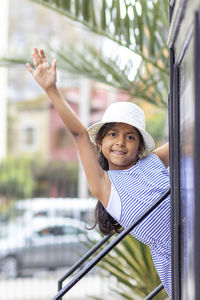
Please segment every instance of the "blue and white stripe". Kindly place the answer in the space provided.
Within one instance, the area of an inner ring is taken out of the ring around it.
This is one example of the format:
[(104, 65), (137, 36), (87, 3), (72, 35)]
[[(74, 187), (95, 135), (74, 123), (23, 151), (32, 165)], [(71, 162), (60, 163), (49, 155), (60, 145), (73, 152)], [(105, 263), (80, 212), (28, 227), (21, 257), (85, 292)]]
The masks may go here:
[[(128, 170), (109, 170), (108, 174), (111, 181), (114, 185), (119, 194), (121, 201), (121, 215), (119, 223), (125, 228), (131, 225), (136, 218), (168, 189), (170, 185), (169, 173), (164, 165), (157, 156), (153, 154), (149, 154), (137, 162), (137, 164)], [(142, 242), (148, 245), (151, 249), (152, 257), (159, 276), (170, 297), (171, 293), (171, 233), (170, 210), (170, 195), (134, 229), (130, 233)]]

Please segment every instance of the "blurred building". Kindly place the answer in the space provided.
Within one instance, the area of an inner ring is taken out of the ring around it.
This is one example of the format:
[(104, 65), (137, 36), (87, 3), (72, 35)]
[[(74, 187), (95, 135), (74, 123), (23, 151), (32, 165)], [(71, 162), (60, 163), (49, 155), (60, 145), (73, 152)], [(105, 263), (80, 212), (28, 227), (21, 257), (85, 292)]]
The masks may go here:
[[(57, 113), (53, 105), (48, 100), (44, 94), (41, 97), (27, 101), (10, 102), (8, 111), (9, 117), (9, 127), (8, 154), (12, 154), (14, 156), (25, 156), (32, 157), (37, 156), (45, 160), (51, 161), (58, 160), (73, 162), (77, 162), (77, 155), (74, 143), (70, 134), (67, 130), (63, 122)], [(88, 124), (91, 124), (100, 120), (103, 113), (108, 104), (112, 101), (124, 101), (128, 100), (128, 95), (122, 92), (113, 94), (111, 100), (111, 90), (93, 85), (89, 93), (90, 109)], [(79, 109), (80, 89), (77, 87), (73, 87), (60, 90), (74, 111), (78, 114)]]
[(12, 154), (14, 156), (32, 156), (38, 153), (40, 156), (48, 158), (49, 146), (48, 130), (49, 124), (49, 111), (48, 113), (49, 107), (48, 103), (44, 97), (33, 99), (34, 100), (26, 101), (10, 102), (8, 109), (8, 118), (9, 122), (8, 133), (8, 154)]

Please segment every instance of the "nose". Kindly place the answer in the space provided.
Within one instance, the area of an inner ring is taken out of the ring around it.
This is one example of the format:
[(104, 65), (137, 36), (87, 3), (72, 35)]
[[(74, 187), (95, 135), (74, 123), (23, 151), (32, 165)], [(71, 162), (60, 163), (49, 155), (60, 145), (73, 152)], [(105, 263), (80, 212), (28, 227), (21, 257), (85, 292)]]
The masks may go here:
[(120, 146), (124, 146), (125, 145), (125, 141), (124, 137), (120, 135), (121, 136), (118, 136), (116, 143), (116, 144)]

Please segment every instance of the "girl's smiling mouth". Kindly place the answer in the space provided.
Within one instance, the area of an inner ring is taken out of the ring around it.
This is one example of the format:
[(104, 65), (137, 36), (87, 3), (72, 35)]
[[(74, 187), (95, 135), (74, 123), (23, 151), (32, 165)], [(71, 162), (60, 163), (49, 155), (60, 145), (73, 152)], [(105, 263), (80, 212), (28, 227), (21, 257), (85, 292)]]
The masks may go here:
[(125, 151), (119, 150), (112, 150), (110, 151), (116, 155), (120, 155), (118, 156), (123, 155), (127, 154), (126, 153)]

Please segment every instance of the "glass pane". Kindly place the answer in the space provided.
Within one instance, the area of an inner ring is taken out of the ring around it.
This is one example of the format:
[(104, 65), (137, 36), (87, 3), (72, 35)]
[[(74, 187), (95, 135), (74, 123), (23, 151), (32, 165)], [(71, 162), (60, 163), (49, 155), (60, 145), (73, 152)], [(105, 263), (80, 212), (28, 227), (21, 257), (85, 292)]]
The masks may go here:
[(182, 298), (180, 299), (187, 300), (194, 300), (194, 258), (193, 254), (194, 244), (194, 178), (193, 174), (194, 164), (194, 83), (193, 68), (194, 64), (193, 59), (193, 40), (192, 40), (188, 49), (187, 50), (180, 68), (180, 137), (181, 145), (180, 149), (181, 151), (180, 168), (181, 190), (180, 208), (181, 228), (181, 250), (181, 292)]

